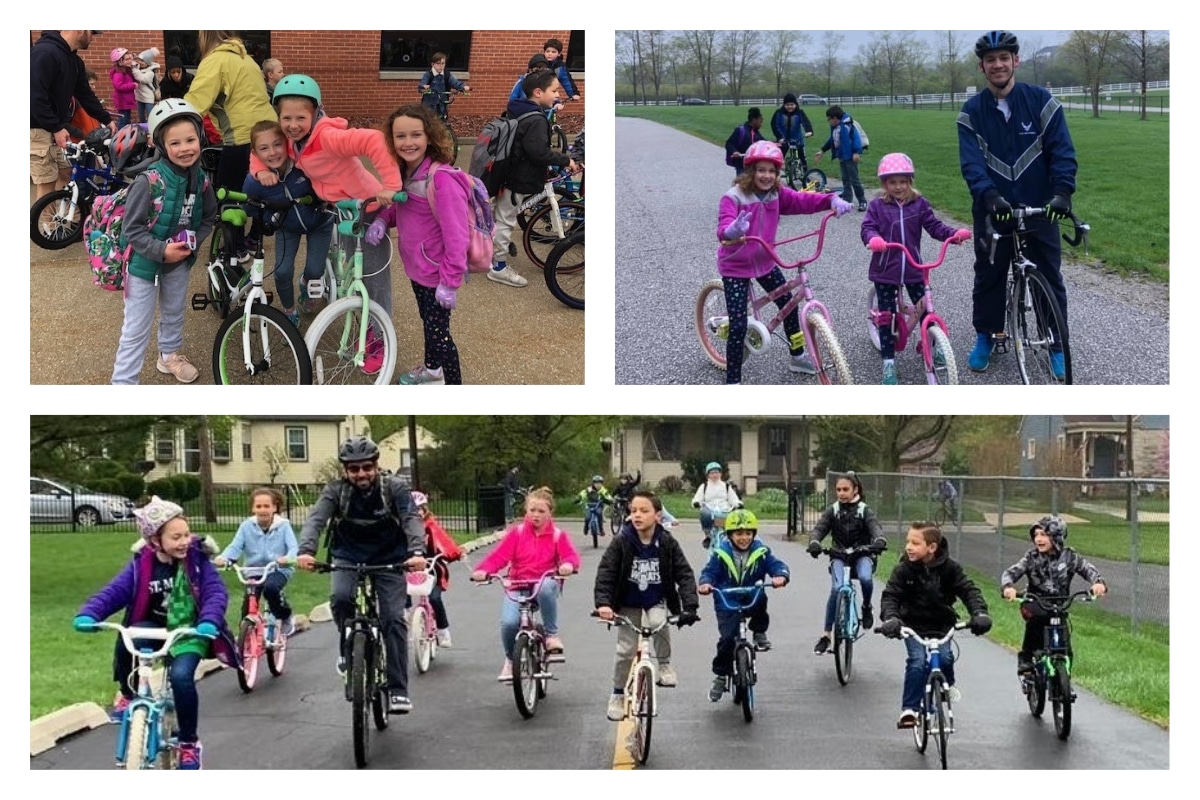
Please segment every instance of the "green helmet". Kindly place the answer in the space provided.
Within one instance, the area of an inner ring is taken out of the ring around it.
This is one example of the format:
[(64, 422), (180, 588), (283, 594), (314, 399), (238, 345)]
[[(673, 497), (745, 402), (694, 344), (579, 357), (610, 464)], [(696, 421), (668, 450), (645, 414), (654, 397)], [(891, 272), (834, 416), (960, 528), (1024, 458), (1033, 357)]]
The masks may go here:
[(741, 530), (747, 530), (757, 532), (759, 525), (757, 517), (753, 512), (745, 509), (736, 509), (727, 516), (725, 523), (725, 531), (728, 533)]
[(286, 75), (276, 86), (272, 98), (273, 104), (277, 106), (282, 98), (288, 96), (299, 96), (311, 99), (317, 106), (321, 106), (321, 95), (319, 86), (313, 78), (302, 74)]
[(714, 461), (708, 463), (705, 468), (705, 474), (714, 470), (718, 471), (722, 471), (722, 467), (720, 463)]

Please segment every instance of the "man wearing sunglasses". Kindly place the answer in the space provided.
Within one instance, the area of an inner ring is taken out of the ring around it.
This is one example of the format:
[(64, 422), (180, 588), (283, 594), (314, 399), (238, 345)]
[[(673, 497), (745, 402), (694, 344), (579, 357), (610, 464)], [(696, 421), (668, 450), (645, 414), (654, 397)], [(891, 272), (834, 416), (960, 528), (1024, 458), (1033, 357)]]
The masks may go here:
[[(327, 484), (301, 530), (297, 567), (310, 571), (315, 570), (320, 533), (328, 528), (327, 546), (329, 559), (336, 565), (381, 565), (402, 563), (410, 570), (424, 570), (424, 526), (406, 486), (397, 476), (380, 476), (378, 447), (370, 438), (359, 436), (348, 439), (338, 448), (344, 476)], [(386, 647), (390, 712), (408, 714), (413, 707), (407, 692), (408, 632), (405, 611), (407, 592), (404, 574), (384, 571), (373, 575)], [(331, 572), (331, 612), (339, 631), (355, 611), (356, 576), (352, 571)], [(343, 674), (347, 655), (340, 653), (337, 670)]]

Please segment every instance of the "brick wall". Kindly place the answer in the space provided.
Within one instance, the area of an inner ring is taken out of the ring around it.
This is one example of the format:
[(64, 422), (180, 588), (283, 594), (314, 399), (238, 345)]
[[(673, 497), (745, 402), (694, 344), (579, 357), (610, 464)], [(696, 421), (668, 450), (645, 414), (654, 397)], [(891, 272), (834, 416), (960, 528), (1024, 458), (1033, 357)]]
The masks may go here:
[[(420, 100), (415, 86), (427, 64), (412, 72), (379, 72), (380, 31), (280, 31), (271, 32), (271, 56), (282, 61), (286, 73), (307, 73), (319, 82), (325, 107), (332, 116), (346, 117), (355, 125), (380, 124), (399, 104)], [(510, 90), (519, 75), (524, 74), (529, 57), (540, 52), (546, 39), (557, 38), (568, 44), (571, 30), (544, 31), (475, 31), (472, 38), (469, 76), (456, 72), (456, 76), (468, 81), (473, 91), (469, 97), (460, 97), (450, 109), (451, 117), (470, 117), (485, 121), (504, 110)], [(80, 53), (88, 67), (94, 70), (99, 78), (97, 94), (111, 105), (112, 89), (108, 79), (109, 53), (114, 47), (125, 47), (136, 53), (153, 46), (164, 52), (160, 59), (165, 71), (166, 54), (162, 31), (107, 31), (94, 38), (89, 50)], [(559, 119), (568, 132), (577, 132), (583, 123), (583, 101), (567, 104)], [(574, 72), (581, 97), (585, 97), (584, 81)], [(31, 43), (42, 32), (31, 31)]]

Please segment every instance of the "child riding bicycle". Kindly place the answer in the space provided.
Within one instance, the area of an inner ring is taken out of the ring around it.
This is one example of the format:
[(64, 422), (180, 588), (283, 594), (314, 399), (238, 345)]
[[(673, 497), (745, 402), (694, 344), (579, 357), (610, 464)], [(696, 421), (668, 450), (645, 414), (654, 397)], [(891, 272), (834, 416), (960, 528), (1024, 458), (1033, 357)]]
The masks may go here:
[(290, 636), (294, 629), (292, 610), (283, 596), (283, 590), (293, 572), (290, 566), (298, 554), (298, 542), (289, 520), (279, 514), (284, 499), (277, 489), (262, 486), (253, 491), (250, 498), (252, 515), (241, 523), (231, 543), (213, 560), (215, 566), (222, 567), (232, 561), (243, 560), (243, 567), (264, 567), (270, 563), (276, 563), (278, 568), (265, 577), (261, 589), (272, 614), (280, 621), (282, 636)]
[(450, 648), (452, 644), (449, 621), (443, 598), (443, 592), (449, 588), (450, 574), (448, 563), (460, 560), (464, 552), (455, 541), (443, 528), (428, 506), (428, 498), (423, 492), (413, 491), (410, 495), (423, 521), (426, 534), (425, 555), (428, 559), (438, 555), (444, 557), (435, 564), (436, 579), (429, 600), (434, 612), (437, 631), (437, 647)]
[(594, 475), (589, 486), (582, 489), (576, 497), (575, 501), (577, 505), (582, 504), (585, 508), (585, 521), (584, 528), (585, 534), (593, 529), (593, 525), (600, 530), (600, 535), (604, 536), (603, 519), (603, 507), (614, 503), (614, 499), (605, 486), (603, 476), (599, 475)]
[(705, 466), (706, 482), (699, 486), (692, 500), (692, 506), (700, 510), (700, 523), (704, 537), (702, 546), (707, 549), (711, 543), (711, 536), (714, 525), (714, 516), (708, 504), (724, 504), (730, 510), (740, 507), (742, 504), (734, 487), (722, 479), (723, 469), (719, 462), (713, 461)]
[(785, 95), (782, 106), (773, 113), (771, 120), (771, 129), (786, 159), (790, 145), (795, 145), (803, 168), (807, 169), (807, 161), (805, 156), (804, 139), (813, 136), (813, 130), (811, 122), (802, 108), (798, 105), (796, 95), (790, 92)]

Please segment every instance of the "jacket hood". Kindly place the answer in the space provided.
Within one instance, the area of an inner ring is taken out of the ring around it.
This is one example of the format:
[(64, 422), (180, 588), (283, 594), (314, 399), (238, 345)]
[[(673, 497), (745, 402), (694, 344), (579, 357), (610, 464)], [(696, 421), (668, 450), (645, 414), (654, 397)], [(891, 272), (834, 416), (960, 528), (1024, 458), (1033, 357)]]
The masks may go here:
[[(202, 540), (194, 536), (192, 542), (189, 546), (189, 550), (198, 549), (206, 556), (210, 558), (220, 553), (221, 549), (215, 539), (210, 536), (207, 536)], [(130, 546), (130, 551), (135, 554), (139, 553), (141, 550), (147, 546), (147, 539), (140, 538)]]
[(531, 100), (527, 99), (515, 99), (508, 102), (507, 109), (507, 113), (510, 118), (515, 119), (523, 114), (533, 111), (542, 111), (541, 107)]

